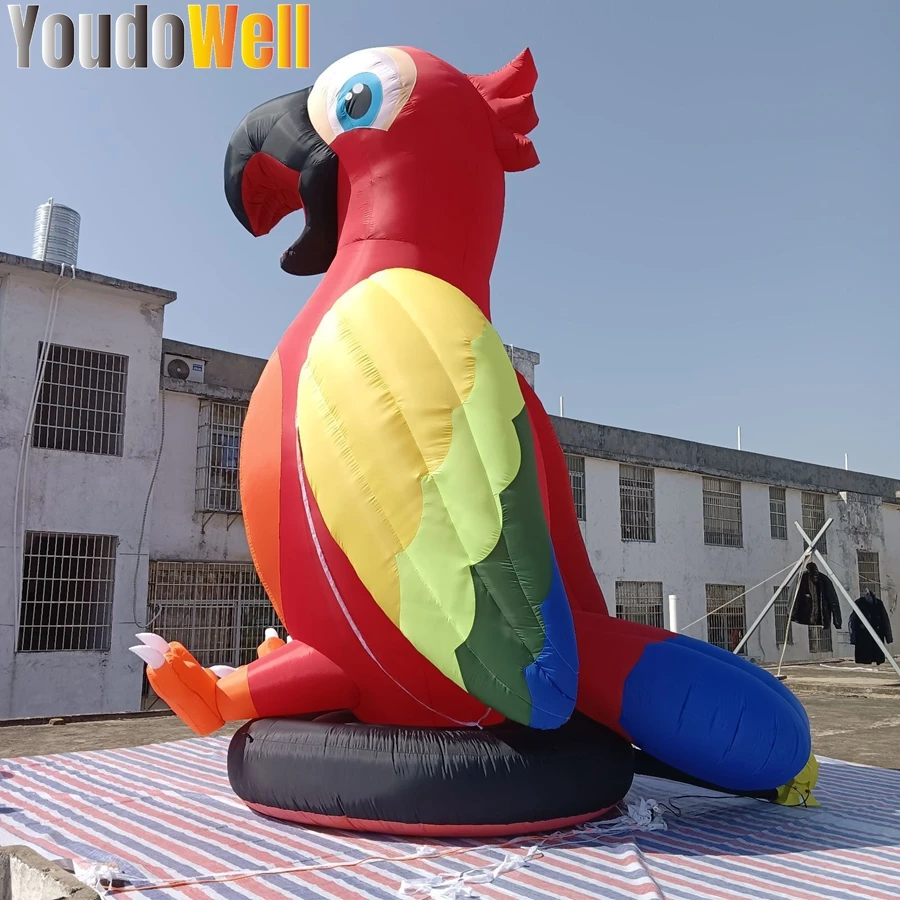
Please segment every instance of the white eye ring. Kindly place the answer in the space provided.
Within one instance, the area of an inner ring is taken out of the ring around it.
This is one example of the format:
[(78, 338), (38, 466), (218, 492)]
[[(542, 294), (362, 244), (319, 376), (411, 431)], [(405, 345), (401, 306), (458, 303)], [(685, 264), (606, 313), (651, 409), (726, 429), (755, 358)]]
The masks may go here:
[(331, 144), (337, 136), (350, 129), (346, 126), (347, 118), (340, 113), (341, 104), (346, 104), (369, 87), (377, 107), (354, 126), (387, 130), (409, 98), (416, 81), (416, 67), (411, 57), (405, 52), (396, 48), (373, 48), (352, 53), (329, 66), (317, 79), (309, 95), (308, 110), (311, 123), (325, 142)]

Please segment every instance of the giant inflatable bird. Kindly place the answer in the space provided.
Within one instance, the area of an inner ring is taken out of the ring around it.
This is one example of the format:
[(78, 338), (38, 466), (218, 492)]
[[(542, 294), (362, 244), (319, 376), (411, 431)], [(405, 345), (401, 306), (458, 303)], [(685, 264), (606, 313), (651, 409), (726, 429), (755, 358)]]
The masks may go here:
[(255, 567), (290, 640), (266, 639), (256, 660), (236, 670), (203, 669), (183, 646), (146, 633), (136, 652), (146, 661), (152, 687), (197, 734), (209, 734), (228, 721), (351, 710), (360, 722), (428, 726), (489, 726), (505, 719), (538, 729), (556, 729), (578, 711), (614, 730), (669, 770), (734, 792), (767, 790), (814, 781), (808, 717), (795, 697), (767, 672), (703, 642), (610, 617), (575, 517), (567, 466), (550, 420), (530, 385), (514, 370), (491, 320), (489, 281), (501, 231), (506, 173), (528, 170), (539, 162), (529, 135), (538, 122), (532, 95), (538, 74), (529, 51), (491, 75), (469, 76), (418, 48), (388, 47), (353, 52), (326, 69), (312, 87), (264, 103), (245, 118), (229, 143), (224, 185), (231, 210), (251, 235), (264, 235), (289, 213), (303, 209), (306, 227), (280, 263), (288, 274), (325, 276), (276, 348), (253, 394), (243, 433), (240, 467), (243, 512)]

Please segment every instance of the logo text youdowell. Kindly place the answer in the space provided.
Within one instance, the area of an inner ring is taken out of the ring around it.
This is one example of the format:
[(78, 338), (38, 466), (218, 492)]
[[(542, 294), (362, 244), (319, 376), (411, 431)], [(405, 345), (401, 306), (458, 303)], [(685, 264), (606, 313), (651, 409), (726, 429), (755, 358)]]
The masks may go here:
[[(277, 4), (274, 18), (266, 13), (251, 13), (239, 19), (239, 5), (187, 5), (187, 25), (182, 17), (171, 13), (160, 14), (150, 23), (147, 4), (137, 4), (133, 13), (120, 14), (113, 23), (111, 14), (78, 14), (77, 23), (68, 15), (56, 13), (45, 16), (39, 30), (42, 62), (50, 68), (65, 69), (77, 60), (83, 68), (111, 69), (113, 56), (118, 68), (148, 68), (150, 58), (158, 68), (171, 69), (181, 66), (185, 59), (189, 41), (193, 67), (198, 69), (233, 68), (236, 45), (243, 65), (251, 69), (265, 69), (274, 63), (279, 68), (309, 68), (309, 4)], [(17, 68), (30, 68), (32, 47), (37, 29), (40, 5), (7, 5), (17, 48)]]

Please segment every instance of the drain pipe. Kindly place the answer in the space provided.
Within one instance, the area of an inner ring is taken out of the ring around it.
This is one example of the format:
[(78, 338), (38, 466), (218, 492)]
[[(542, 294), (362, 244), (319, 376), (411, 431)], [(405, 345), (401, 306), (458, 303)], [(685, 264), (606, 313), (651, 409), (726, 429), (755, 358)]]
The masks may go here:
[(45, 232), (43, 246), (41, 256), (41, 261), (45, 263), (49, 244), (49, 238), (51, 229), (53, 209), (54, 202), (52, 196), (48, 201), (48, 211), (47, 226)]

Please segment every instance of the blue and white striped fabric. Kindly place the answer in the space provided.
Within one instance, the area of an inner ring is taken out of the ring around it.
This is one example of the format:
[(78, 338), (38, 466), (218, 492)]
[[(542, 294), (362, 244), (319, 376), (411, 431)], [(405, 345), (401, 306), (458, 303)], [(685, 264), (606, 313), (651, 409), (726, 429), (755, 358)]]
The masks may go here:
[[(404, 882), (438, 881), (473, 870), (488, 871), (538, 845), (540, 852), (524, 865), (469, 885), (475, 896), (505, 900), (723, 900), (896, 900), (900, 895), (900, 773), (820, 759), (819, 809), (788, 809), (638, 777), (630, 798), (652, 798), (661, 804), (667, 830), (604, 833), (603, 829), (567, 832), (553, 837), (487, 841), (432, 841), (422, 844), (402, 840), (314, 830), (271, 821), (249, 812), (230, 790), (226, 773), (227, 738), (210, 738), (142, 747), (0, 761), (0, 844), (27, 844), (51, 858), (64, 857), (115, 865), (132, 885), (112, 892), (136, 900), (282, 898), (313, 900), (394, 900)], [(425, 887), (411, 898), (428, 898)]]

